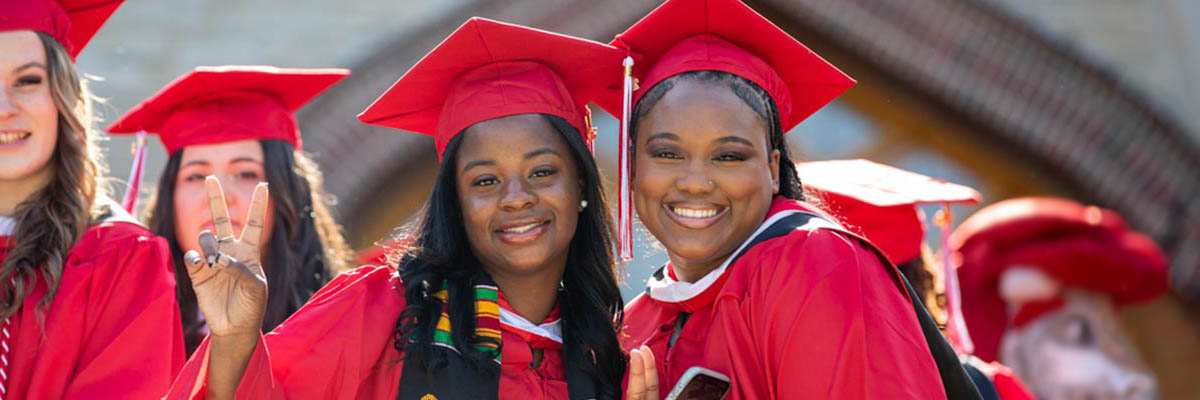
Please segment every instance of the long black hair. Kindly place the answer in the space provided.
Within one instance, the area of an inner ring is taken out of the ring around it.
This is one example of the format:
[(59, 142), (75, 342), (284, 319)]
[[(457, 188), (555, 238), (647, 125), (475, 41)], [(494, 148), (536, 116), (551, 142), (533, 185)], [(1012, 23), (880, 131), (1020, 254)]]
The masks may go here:
[(779, 196), (795, 200), (805, 200), (803, 187), (784, 136), (777, 107), (773, 98), (764, 90), (754, 83), (739, 76), (727, 72), (704, 70), (684, 72), (670, 77), (651, 87), (634, 108), (630, 122), (630, 152), (629, 157), (633, 157), (636, 140), (636, 129), (639, 120), (647, 114), (678, 81), (685, 80), (721, 84), (728, 87), (753, 110), (768, 126), (767, 136), (769, 149), (778, 150), (780, 154), (778, 175), (780, 180)]
[[(486, 340), (475, 335), (475, 317), (473, 285), (485, 272), (470, 248), (458, 199), (455, 168), (457, 152), (461, 142), (460, 134), (448, 144), (431, 193), (423, 209), (404, 236), (413, 240), (410, 249), (398, 248), (390, 259), (400, 259), (399, 273), (403, 281), (407, 305), (396, 322), (394, 347), (404, 354), (405, 363), (417, 363), (428, 368), (442, 368), (446, 362), (433, 352), (433, 335), (442, 307), (432, 293), (446, 287), (453, 342), (461, 355), (474, 367), (492, 362), (492, 355), (476, 349), (474, 345)], [(563, 327), (565, 349), (582, 349), (588, 360), (574, 359), (581, 371), (597, 378), (601, 399), (619, 399), (626, 360), (616, 336), (623, 319), (623, 301), (618, 287), (612, 251), (613, 228), (596, 163), (576, 129), (559, 117), (545, 116), (570, 146), (583, 182), (584, 198), (590, 204), (580, 214), (576, 230), (571, 240), (559, 303)]]
[[(325, 205), (320, 174), (314, 162), (287, 142), (279, 140), (260, 140), (264, 157), (264, 170), (270, 189), (270, 200), (274, 207), (274, 225), (262, 259), (270, 289), (262, 328), (264, 332), (272, 330), (290, 316), (330, 279), (331, 272), (344, 269), (350, 255), (340, 228)], [(196, 296), (182, 259), (183, 251), (176, 236), (174, 204), (175, 182), (181, 166), (183, 149), (170, 155), (151, 204), (146, 220), (150, 230), (168, 241), (175, 267), (177, 298), (181, 312), (187, 350), (190, 355), (203, 337)]]

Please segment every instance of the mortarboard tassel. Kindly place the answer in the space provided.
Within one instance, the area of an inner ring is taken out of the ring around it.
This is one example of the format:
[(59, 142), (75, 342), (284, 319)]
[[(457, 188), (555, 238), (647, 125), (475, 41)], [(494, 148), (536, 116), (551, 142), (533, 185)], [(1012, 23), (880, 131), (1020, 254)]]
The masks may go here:
[(634, 62), (632, 56), (626, 56), (622, 63), (624, 67), (622, 102), (622, 112), (620, 124), (619, 165), (619, 183), (617, 223), (618, 235), (618, 260), (625, 262), (633, 259), (632, 208), (629, 153), (630, 128), (629, 123), (631, 117), (633, 85), (632, 68)]
[(950, 233), (952, 226), (952, 214), (949, 203), (944, 203), (943, 208), (936, 213), (934, 219), (935, 224), (941, 229), (941, 236), (942, 268), (941, 272), (947, 304), (947, 315), (946, 332), (947, 340), (955, 350), (961, 354), (972, 354), (974, 350), (973, 343), (971, 339), (962, 313), (960, 289), (956, 271), (951, 261), (950, 242)]
[(127, 188), (122, 201), (123, 208), (129, 213), (134, 214), (137, 206), (138, 198), (145, 160), (145, 146), (147, 132), (143, 131), (139, 131), (134, 142), (133, 157), (133, 162), (128, 180)]

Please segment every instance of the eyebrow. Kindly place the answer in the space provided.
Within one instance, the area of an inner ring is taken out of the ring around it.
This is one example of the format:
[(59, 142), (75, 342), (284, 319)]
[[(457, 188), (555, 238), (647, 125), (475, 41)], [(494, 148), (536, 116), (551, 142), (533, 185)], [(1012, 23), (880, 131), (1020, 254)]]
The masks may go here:
[(471, 169), (476, 167), (487, 166), (492, 166), (496, 165), (495, 161), (489, 160), (476, 160), (467, 163), (462, 170), (463, 173)]
[(548, 154), (553, 155), (557, 155), (561, 157), (556, 151), (548, 147), (544, 147), (531, 151), (525, 154), (524, 159), (528, 160), (538, 156)]
[[(183, 164), (181, 167), (185, 167), (195, 165), (207, 166), (211, 163), (207, 160), (201, 159), (196, 160), (191, 160)], [(257, 163), (258, 164), (262, 164), (262, 162), (256, 159), (248, 157), (239, 157), (230, 161), (230, 163), (249, 162)]]
[(753, 146), (753, 143), (746, 139), (741, 137), (733, 136), (724, 136), (716, 140), (717, 143), (737, 143), (744, 144), (748, 146)]
[(42, 68), (44, 70), (48, 69), (45, 65), (39, 62), (34, 61), (22, 65), (14, 69), (14, 72), (19, 72), (26, 69), (36, 67)]
[(680, 137), (672, 133), (666, 132), (657, 133), (652, 135), (648, 137), (647, 142), (649, 142), (660, 139), (667, 140), (680, 141)]

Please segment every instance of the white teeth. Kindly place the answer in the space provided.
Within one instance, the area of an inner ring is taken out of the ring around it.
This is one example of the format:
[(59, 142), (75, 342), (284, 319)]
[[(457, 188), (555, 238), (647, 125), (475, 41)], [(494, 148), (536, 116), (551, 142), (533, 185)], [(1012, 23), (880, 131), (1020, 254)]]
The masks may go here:
[(693, 209), (672, 207), (671, 209), (674, 213), (683, 217), (692, 218), (708, 218), (716, 215), (718, 211), (717, 209)]
[(0, 133), (0, 144), (9, 144), (14, 143), (27, 138), (31, 135), (27, 132), (6, 132), (4, 133)]
[(524, 233), (543, 224), (540, 222), (538, 223), (534, 223), (526, 225), (515, 227), (502, 230), (502, 232), (509, 233)]

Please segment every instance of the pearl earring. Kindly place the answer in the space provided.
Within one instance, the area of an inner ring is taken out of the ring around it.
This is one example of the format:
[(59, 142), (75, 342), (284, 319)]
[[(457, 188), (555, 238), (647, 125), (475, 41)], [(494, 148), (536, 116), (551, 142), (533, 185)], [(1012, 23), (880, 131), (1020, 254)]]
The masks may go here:
[(588, 204), (587, 200), (581, 200), (580, 205), (581, 208), (585, 208), (589, 205)]

